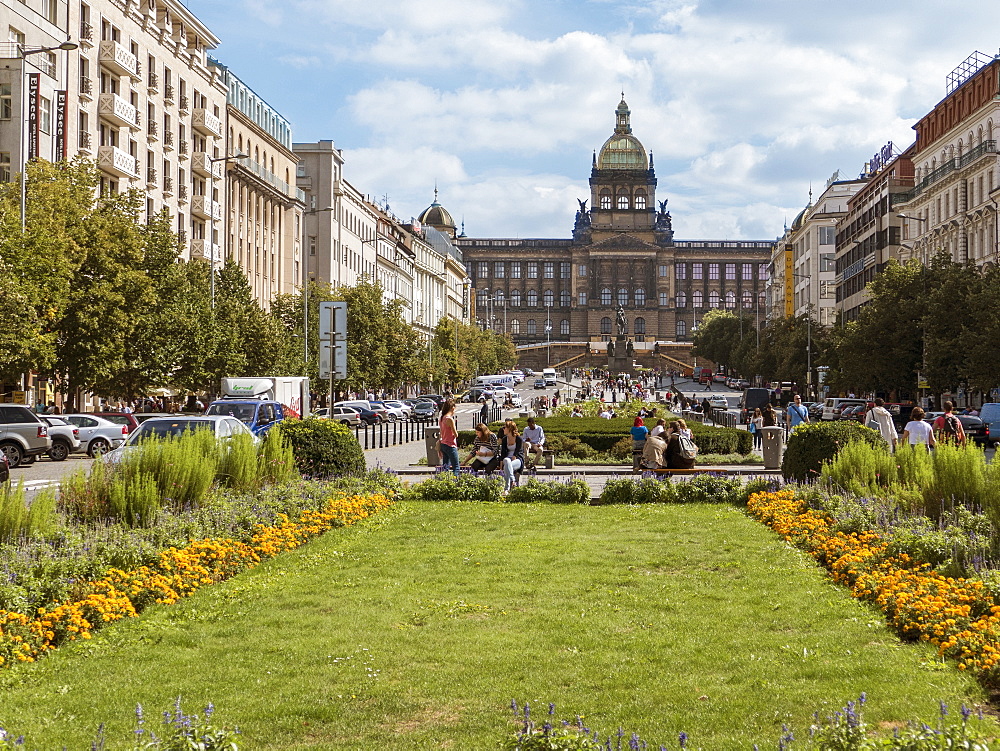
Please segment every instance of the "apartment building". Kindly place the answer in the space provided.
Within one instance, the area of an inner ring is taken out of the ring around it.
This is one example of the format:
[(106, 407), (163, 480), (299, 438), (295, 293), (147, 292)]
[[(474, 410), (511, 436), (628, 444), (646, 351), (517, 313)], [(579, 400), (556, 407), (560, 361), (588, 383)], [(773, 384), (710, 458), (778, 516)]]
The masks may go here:
[(957, 262), (971, 261), (981, 266), (1000, 262), (1000, 249), (997, 238), (997, 191), (1000, 187), (998, 175), (997, 125), (1000, 120), (1000, 58), (976, 51), (946, 77), (946, 97), (915, 124), (916, 138), (911, 157), (914, 167), (914, 183), (911, 190), (893, 196), (893, 214), (903, 214), (903, 241), (906, 255), (926, 262), (940, 252), (946, 252)]
[(210, 63), (227, 89), (225, 157), (212, 161), (195, 160), (192, 166), (213, 183), (217, 181), (225, 191), (225, 248), (210, 248), (208, 239), (192, 241), (192, 255), (223, 257), (236, 261), (244, 270), (255, 297), (265, 308), (277, 294), (292, 294), (303, 284), (302, 229), (305, 193), (294, 184), (298, 160), (293, 152), (291, 123), (222, 63), (210, 58)]
[[(212, 185), (209, 162), (223, 152), (226, 90), (217, 70), (209, 65), (207, 51), (217, 46), (220, 40), (178, 0), (0, 0), (0, 29), (5, 28), (8, 40), (0, 49), (0, 178), (19, 172), (30, 157), (56, 160), (81, 154), (95, 160), (100, 170), (102, 191), (119, 192), (135, 187), (146, 193), (146, 216), (168, 208), (190, 256), (190, 241), (209, 238), (212, 222), (221, 223), (224, 212), (224, 185)], [(68, 41), (75, 49), (34, 52)], [(204, 244), (195, 243), (195, 253), (205, 256)]]

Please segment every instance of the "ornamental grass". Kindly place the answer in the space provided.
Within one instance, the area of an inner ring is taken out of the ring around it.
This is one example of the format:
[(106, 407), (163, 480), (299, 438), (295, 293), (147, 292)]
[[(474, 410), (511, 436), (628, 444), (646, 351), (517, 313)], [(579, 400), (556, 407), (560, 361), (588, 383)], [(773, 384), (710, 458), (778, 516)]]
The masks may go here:
[(849, 533), (835, 530), (835, 520), (824, 512), (811, 509), (790, 490), (752, 495), (747, 506), (750, 515), (767, 525), (786, 540), (805, 550), (830, 571), (832, 578), (850, 589), (852, 596), (876, 604), (885, 614), (888, 624), (903, 638), (927, 641), (937, 647), (939, 655), (956, 661), (958, 669), (971, 671), (987, 683), (996, 686), (1000, 681), (1000, 613), (993, 595), (981, 580), (946, 576), (933, 570), (929, 564), (902, 552), (893, 552), (887, 537), (870, 530)]
[(294, 521), (282, 513), (272, 526), (258, 525), (247, 543), (227, 538), (212, 538), (193, 541), (181, 548), (172, 547), (160, 553), (155, 563), (129, 570), (111, 569), (100, 579), (79, 583), (76, 597), (51, 607), (39, 607), (34, 614), (0, 610), (0, 666), (15, 661), (32, 662), (65, 641), (91, 638), (92, 632), (110, 623), (136, 615), (151, 604), (172, 604), (205, 586), (231, 577), (285, 551), (293, 549), (332, 528), (351, 525), (383, 510), (394, 502), (386, 495), (375, 493), (331, 498), (321, 510), (303, 510)]

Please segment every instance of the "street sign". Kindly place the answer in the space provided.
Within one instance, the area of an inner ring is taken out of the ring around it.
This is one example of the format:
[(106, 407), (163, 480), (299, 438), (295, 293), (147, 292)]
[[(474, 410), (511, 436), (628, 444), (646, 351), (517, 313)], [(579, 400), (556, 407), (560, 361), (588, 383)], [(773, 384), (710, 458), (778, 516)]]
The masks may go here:
[(319, 375), (321, 379), (334, 379), (341, 380), (347, 378), (347, 302), (321, 302), (320, 307), (319, 357)]

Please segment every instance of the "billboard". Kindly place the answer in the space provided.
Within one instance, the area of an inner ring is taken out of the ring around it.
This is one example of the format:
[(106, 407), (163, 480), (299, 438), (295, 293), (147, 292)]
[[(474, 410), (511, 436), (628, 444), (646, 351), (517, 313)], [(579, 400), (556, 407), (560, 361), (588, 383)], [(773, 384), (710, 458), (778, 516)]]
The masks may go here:
[(39, 158), (40, 120), (40, 73), (31, 73), (27, 75), (28, 81), (28, 160)]

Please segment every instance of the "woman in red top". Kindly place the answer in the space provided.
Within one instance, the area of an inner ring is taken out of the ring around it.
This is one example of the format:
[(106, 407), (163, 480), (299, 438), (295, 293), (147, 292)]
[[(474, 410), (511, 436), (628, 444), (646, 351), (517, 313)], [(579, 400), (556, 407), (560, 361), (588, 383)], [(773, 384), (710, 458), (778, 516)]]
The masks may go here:
[(440, 437), (440, 450), (443, 468), (453, 470), (457, 476), (459, 472), (460, 462), (457, 441), (457, 432), (454, 414), (455, 404), (453, 400), (449, 399), (442, 402), (442, 413), (439, 421)]

